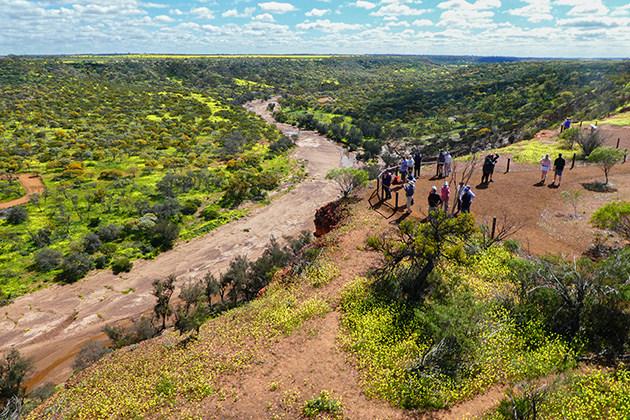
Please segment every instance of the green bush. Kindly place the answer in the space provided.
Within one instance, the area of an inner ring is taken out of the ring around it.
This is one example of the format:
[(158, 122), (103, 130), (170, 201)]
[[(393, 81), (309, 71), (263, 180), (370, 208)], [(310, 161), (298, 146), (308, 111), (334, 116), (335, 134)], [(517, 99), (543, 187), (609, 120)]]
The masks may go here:
[(221, 215), (221, 214), (217, 208), (218, 207), (212, 206), (207, 206), (201, 211), (200, 216), (206, 221), (210, 221), (218, 219)]
[(133, 263), (126, 257), (121, 257), (117, 259), (112, 263), (112, 271), (114, 275), (118, 275), (119, 273), (126, 272), (130, 272), (133, 267)]
[(326, 390), (321, 391), (320, 396), (306, 401), (303, 407), (302, 411), (305, 416), (310, 418), (319, 416), (320, 414), (325, 413), (329, 414), (334, 419), (342, 418), (343, 406), (341, 402), (330, 398), (330, 392)]
[(609, 203), (595, 211), (591, 217), (590, 221), (595, 227), (613, 231), (621, 235), (625, 238), (630, 240), (630, 203), (626, 201), (618, 201)]
[(27, 210), (22, 206), (14, 206), (9, 208), (6, 212), (6, 219), (10, 224), (15, 225), (21, 224), (27, 221), (29, 216)]
[(35, 260), (35, 269), (40, 272), (47, 272), (56, 269), (60, 264), (63, 256), (61, 252), (57, 250), (48, 248), (43, 248), (36, 253), (34, 258)]
[(60, 267), (62, 271), (58, 275), (59, 279), (68, 283), (74, 282), (85, 276), (93, 267), (93, 259), (88, 254), (81, 252), (74, 252), (64, 257), (61, 263)]

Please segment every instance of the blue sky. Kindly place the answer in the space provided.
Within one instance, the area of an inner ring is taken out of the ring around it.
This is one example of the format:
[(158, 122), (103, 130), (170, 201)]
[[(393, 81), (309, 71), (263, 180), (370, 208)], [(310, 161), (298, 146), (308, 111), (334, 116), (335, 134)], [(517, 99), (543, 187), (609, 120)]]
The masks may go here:
[(267, 1), (245, 0), (149, 0), (0, 0), (0, 54), (146, 53), (217, 54), (425, 54), (468, 55), (503, 55), (525, 57), (630, 57), (630, 3), (626, 0), (449, 0), (443, 1), (421, 0), (295, 0)]

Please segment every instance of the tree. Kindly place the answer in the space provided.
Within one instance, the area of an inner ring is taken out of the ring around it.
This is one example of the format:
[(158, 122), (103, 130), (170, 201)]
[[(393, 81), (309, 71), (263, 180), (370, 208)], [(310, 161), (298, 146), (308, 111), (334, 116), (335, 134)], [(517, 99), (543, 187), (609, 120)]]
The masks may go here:
[(93, 260), (91, 256), (82, 252), (74, 252), (62, 258), (61, 267), (62, 271), (59, 275), (60, 279), (68, 283), (74, 282), (85, 276), (93, 266)]
[(578, 144), (582, 149), (584, 156), (589, 156), (596, 149), (604, 144), (605, 139), (601, 131), (597, 130), (592, 130), (587, 133), (581, 133), (578, 135), (576, 140)]
[(398, 298), (405, 297), (415, 301), (422, 301), (433, 285), (430, 276), (433, 270), (442, 259), (458, 260), (463, 258), (463, 242), (470, 237), (475, 230), (474, 216), (470, 214), (464, 214), (457, 217), (448, 217), (443, 211), (439, 211), (425, 223), (408, 220), (403, 221), (393, 235), (387, 233), (380, 237), (369, 238), (368, 245), (374, 249), (383, 253), (384, 261), (375, 271), (377, 279), (375, 286), (385, 292)]
[(604, 229), (613, 231), (619, 234), (628, 240), (630, 240), (630, 202), (625, 201), (608, 203), (594, 212), (590, 220), (591, 224), (600, 229)]
[(604, 146), (594, 149), (588, 157), (589, 162), (594, 163), (599, 165), (604, 172), (606, 181), (605, 184), (609, 184), (609, 174), (613, 166), (623, 160), (625, 154), (624, 151), (611, 147)]
[(153, 294), (156, 298), (156, 303), (154, 307), (154, 312), (158, 320), (162, 319), (161, 331), (166, 328), (166, 319), (173, 313), (173, 309), (170, 304), (170, 300), (174, 291), (174, 284), (176, 280), (176, 276), (171, 273), (165, 280), (155, 279), (153, 282)]
[(20, 206), (13, 206), (7, 210), (6, 220), (11, 224), (16, 225), (21, 224), (28, 220), (28, 216), (29, 216), (27, 211), (24, 207)]
[(335, 168), (328, 171), (326, 175), (326, 179), (333, 180), (339, 185), (343, 197), (347, 197), (351, 193), (353, 189), (360, 186), (368, 180), (368, 175), (366, 171), (352, 168)]
[(60, 264), (63, 256), (61, 251), (49, 248), (43, 248), (36, 253), (34, 257), (35, 262), (34, 263), (36, 270), (40, 272), (47, 272), (51, 270), (56, 269)]
[(204, 292), (207, 303), (212, 309), (212, 297), (220, 292), (221, 288), (219, 283), (213, 274), (209, 270), (203, 278), (204, 286)]
[(25, 394), (26, 388), (22, 384), (27, 374), (33, 367), (33, 360), (22, 358), (18, 350), (12, 349), (0, 363), (0, 404), (4, 405), (11, 397), (16, 396), (21, 399)]
[(574, 210), (574, 217), (578, 219), (577, 210), (577, 205), (579, 204), (581, 195), (581, 191), (575, 190), (573, 191), (562, 191), (561, 194), (563, 200), (572, 205)]

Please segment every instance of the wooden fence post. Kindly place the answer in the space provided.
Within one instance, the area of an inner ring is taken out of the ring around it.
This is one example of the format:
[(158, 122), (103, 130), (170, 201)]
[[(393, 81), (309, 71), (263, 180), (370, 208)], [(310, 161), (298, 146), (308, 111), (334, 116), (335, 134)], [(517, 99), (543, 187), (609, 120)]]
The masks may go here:
[(510, 165), (511, 159), (512, 158), (508, 157), (507, 164), (506, 172), (507, 174), (510, 170)]
[(382, 194), (380, 180), (377, 176), (377, 185), (376, 189), (377, 191), (377, 197), (380, 201), (381, 200), (381, 196)]
[(625, 150), (624, 159), (623, 163), (626, 163), (627, 158), (627, 154), (628, 150), (626, 148)]
[(495, 235), (496, 223), (496, 217), (493, 217), (492, 228), (491, 235), (491, 239), (494, 239)]
[(573, 154), (573, 155), (571, 167), (570, 169), (573, 169), (575, 165), (576, 155), (576, 153)]
[(617, 149), (619, 149), (620, 142), (620, 138), (618, 138), (616, 146)]
[(398, 209), (399, 201), (399, 191), (396, 191), (395, 194), (396, 194), (395, 203), (394, 213), (396, 213)]

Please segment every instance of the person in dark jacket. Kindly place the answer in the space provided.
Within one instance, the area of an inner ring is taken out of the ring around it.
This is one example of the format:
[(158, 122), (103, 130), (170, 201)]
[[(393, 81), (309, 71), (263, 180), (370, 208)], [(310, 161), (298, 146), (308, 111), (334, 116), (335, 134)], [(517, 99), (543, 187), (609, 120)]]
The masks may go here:
[(486, 184), (490, 182), (493, 182), (492, 177), (496, 163), (500, 155), (496, 154), (493, 155), (491, 154), (486, 156), (482, 169), (483, 173), (481, 183)]
[(414, 163), (414, 174), (413, 172), (414, 177), (418, 178), (420, 175), (420, 169), (422, 162), (422, 155), (420, 152), (416, 152), (413, 157)]
[(463, 189), (464, 193), (462, 196), (461, 203), (461, 213), (470, 213), (470, 208), (472, 201), (472, 200), (475, 196), (475, 194), (469, 189), (471, 188), (467, 186)]
[(384, 200), (389, 200), (392, 196), (391, 191), (392, 175), (390, 171), (391, 170), (386, 170), (381, 179), (382, 187), (383, 185), (384, 195), (385, 195)]
[(439, 210), (440, 206), (443, 202), (442, 198), (440, 196), (437, 191), (437, 187), (433, 186), (428, 196), (429, 216), (431, 212), (433, 212)]

